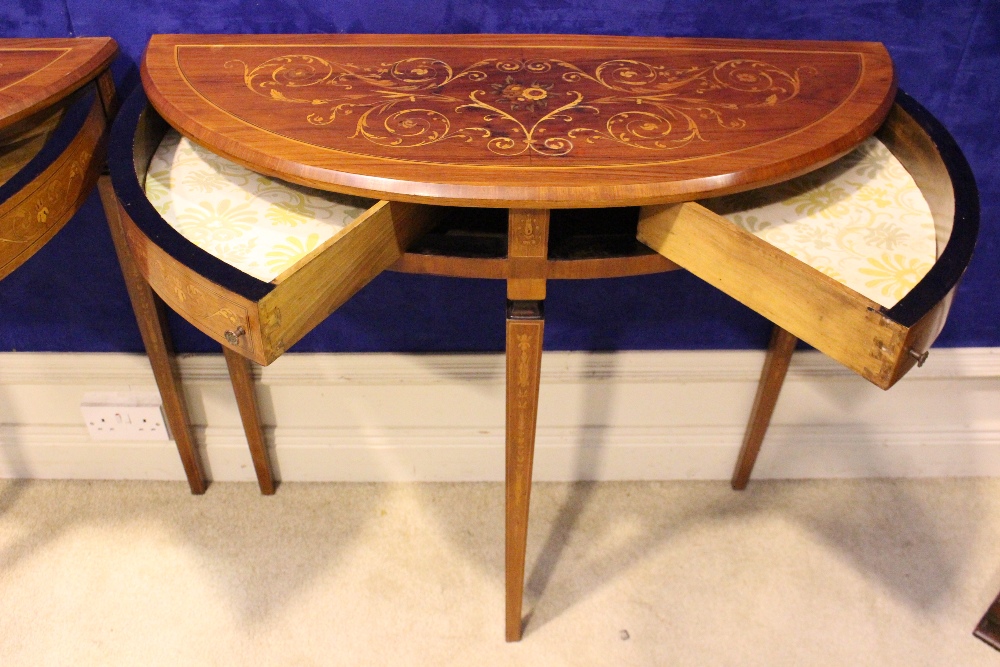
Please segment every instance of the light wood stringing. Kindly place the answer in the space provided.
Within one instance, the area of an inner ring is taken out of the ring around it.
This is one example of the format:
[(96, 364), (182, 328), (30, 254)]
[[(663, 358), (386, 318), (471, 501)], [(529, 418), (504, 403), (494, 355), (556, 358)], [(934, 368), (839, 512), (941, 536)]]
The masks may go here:
[[(18, 68), (18, 52), (26, 55), (47, 52), (52, 54), (40, 68), (24, 70), (20, 79), (0, 88), (0, 128), (6, 128), (34, 115), (40, 111), (51, 107), (87, 84), (107, 69), (117, 54), (117, 45), (114, 40), (106, 37), (86, 38), (12, 38), (0, 39), (0, 45), (6, 73)], [(22, 60), (22, 68), (26, 63)]]

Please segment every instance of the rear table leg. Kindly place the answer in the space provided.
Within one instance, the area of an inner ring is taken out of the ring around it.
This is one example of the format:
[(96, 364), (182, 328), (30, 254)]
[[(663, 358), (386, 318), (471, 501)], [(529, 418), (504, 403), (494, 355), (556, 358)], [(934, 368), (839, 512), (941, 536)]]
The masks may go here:
[(1000, 650), (1000, 596), (998, 596), (982, 618), (974, 631), (974, 635), (988, 644), (995, 649)]
[(747, 485), (770, 421), (785, 378), (797, 338), (775, 324), (743, 444), (737, 460), (731, 483), (734, 490), (744, 490)]
[(255, 391), (251, 362), (226, 346), (222, 347), (253, 462), (261, 493), (265, 495), (275, 494), (275, 485), (263, 432)]
[(110, 70), (106, 70), (97, 79), (97, 88), (106, 116), (109, 120), (113, 120), (119, 110), (121, 100), (115, 88), (113, 77)]

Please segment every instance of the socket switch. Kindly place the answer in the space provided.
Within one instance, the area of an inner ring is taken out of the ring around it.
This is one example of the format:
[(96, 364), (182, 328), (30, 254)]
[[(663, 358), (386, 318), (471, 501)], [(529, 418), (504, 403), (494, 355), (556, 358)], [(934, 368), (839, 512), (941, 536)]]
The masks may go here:
[(118, 393), (94, 393), (85, 395), (80, 408), (91, 438), (96, 440), (170, 440), (158, 394)]

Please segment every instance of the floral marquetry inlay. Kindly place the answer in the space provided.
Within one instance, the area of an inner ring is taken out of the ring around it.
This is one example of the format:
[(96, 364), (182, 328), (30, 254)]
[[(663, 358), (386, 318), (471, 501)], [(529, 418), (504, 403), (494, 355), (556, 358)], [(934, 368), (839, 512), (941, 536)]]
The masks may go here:
[[(216, 106), (256, 127), (308, 144), (356, 154), (400, 160), (423, 160), (428, 153), (414, 149), (440, 148), (433, 161), (457, 164), (492, 164), (497, 155), (522, 165), (539, 158), (574, 158), (574, 162), (617, 161), (645, 163), (689, 159), (775, 139), (787, 133), (789, 115), (812, 122), (820, 119), (852, 92), (864, 69), (857, 53), (814, 54), (802, 52), (706, 49), (648, 49), (617, 58), (619, 50), (599, 49), (494, 48), (489, 50), (442, 46), (365, 48), (303, 47), (208, 48), (194, 45), (177, 48), (177, 63), (188, 84)], [(829, 77), (831, 67), (840, 77)]]
[(773, 182), (848, 151), (883, 122), (896, 88), (891, 60), (883, 45), (857, 42), (809, 42), (542, 35), (157, 35), (152, 38), (143, 61), (143, 85), (151, 103), (169, 124), (209, 149), (259, 171), (305, 185), (393, 200), (530, 208), (666, 203)]
[(375, 145), (404, 149), (445, 141), (480, 147), (500, 156), (516, 156), (529, 152), (552, 158), (567, 155), (582, 145), (609, 142), (637, 150), (676, 150), (692, 141), (706, 141), (706, 126), (734, 130), (747, 127), (746, 111), (777, 106), (799, 95), (802, 77), (818, 73), (810, 66), (785, 69), (754, 58), (708, 59), (678, 66), (627, 59), (613, 59), (583, 66), (557, 58), (509, 59), (488, 58), (459, 68), (437, 57), (419, 56), (369, 66), (331, 61), (314, 55), (294, 54), (275, 57), (255, 65), (237, 59), (225, 65), (241, 68), (246, 88), (277, 103), (300, 105), (303, 121), (320, 126), (333, 124)]

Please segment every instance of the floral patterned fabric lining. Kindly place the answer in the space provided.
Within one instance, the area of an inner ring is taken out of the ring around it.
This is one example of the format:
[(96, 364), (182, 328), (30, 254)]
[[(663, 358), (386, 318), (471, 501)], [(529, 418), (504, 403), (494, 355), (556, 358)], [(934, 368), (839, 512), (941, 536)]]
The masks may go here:
[(784, 183), (739, 194), (703, 201), (705, 206), (766, 241), (883, 306), (892, 307), (920, 281), (936, 260), (936, 238), (934, 222), (927, 203), (910, 174), (881, 142), (871, 136), (850, 154), (821, 169)]
[(160, 144), (151, 161), (145, 184), (146, 195), (161, 216), (188, 240), (225, 262), (265, 282), (271, 281), (333, 236), (374, 204), (372, 200), (311, 189), (258, 174), (206, 150), (171, 129)]

